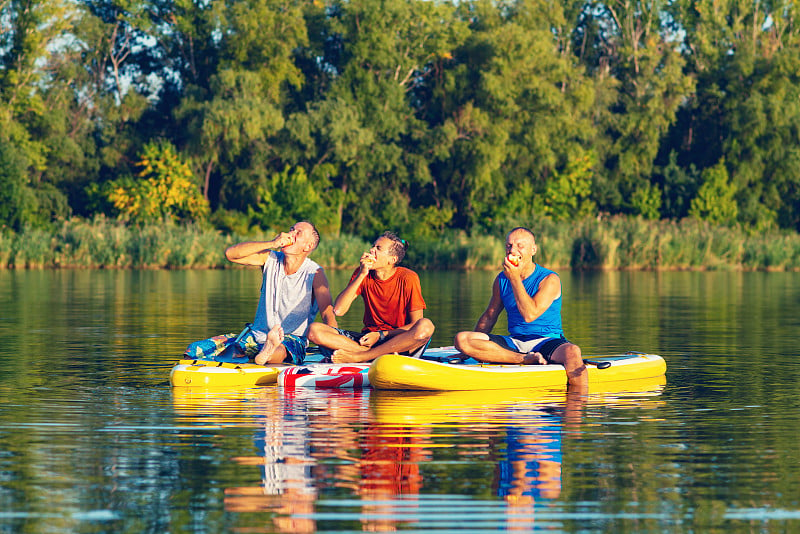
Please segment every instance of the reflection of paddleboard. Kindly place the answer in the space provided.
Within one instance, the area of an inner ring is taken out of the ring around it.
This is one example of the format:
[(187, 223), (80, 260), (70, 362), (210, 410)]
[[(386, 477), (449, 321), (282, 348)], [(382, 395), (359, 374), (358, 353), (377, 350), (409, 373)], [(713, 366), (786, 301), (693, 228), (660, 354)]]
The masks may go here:
[(192, 360), (182, 359), (172, 369), (170, 375), (171, 386), (194, 387), (221, 387), (258, 386), (274, 384), (281, 369), (286, 368), (286, 365), (265, 366), (248, 363), (239, 364), (202, 360)]
[(355, 388), (370, 387), (367, 373), (370, 363), (335, 364), (315, 363), (313, 364), (285, 368), (279, 374), (277, 380), (279, 386), (287, 388), (301, 387), (320, 388)]
[[(563, 365), (523, 365), (470, 363), (460, 364), (426, 360), (391, 354), (378, 357), (369, 369), (369, 380), (374, 388), (440, 391), (564, 387), (567, 380)], [(629, 353), (620, 355), (594, 356), (585, 359), (590, 384), (662, 376), (666, 370), (666, 364), (661, 356), (649, 354)]]
[[(524, 389), (504, 389), (468, 391), (407, 391), (375, 390), (370, 395), (371, 411), (378, 422), (386, 424), (407, 425), (417, 425), (451, 423), (463, 424), (486, 423), (502, 424), (519, 421), (520, 415), (534, 415), (549, 406), (564, 406), (568, 399), (568, 389), (562, 386), (558, 388)], [(666, 382), (665, 375), (656, 377), (595, 384), (590, 385), (588, 393), (582, 400), (587, 406), (614, 406), (635, 404), (637, 408), (652, 408), (660, 405), (659, 397)]]

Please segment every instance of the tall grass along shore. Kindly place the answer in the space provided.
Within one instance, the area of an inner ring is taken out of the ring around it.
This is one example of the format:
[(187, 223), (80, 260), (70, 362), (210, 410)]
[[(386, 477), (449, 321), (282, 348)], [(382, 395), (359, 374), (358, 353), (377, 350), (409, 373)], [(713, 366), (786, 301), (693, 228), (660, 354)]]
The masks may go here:
[[(689, 219), (678, 221), (650, 221), (633, 217), (586, 218), (568, 223), (540, 219), (533, 228), (541, 249), (536, 261), (548, 267), (566, 269), (641, 270), (761, 270), (800, 271), (800, 234), (780, 231), (753, 233), (735, 227), (715, 226)], [(204, 269), (233, 267), (224, 257), (225, 248), (238, 241), (272, 238), (274, 234), (226, 235), (216, 230), (196, 225), (161, 224), (137, 227), (100, 217), (90, 221), (76, 218), (65, 221), (54, 231), (31, 229), (20, 232), (0, 231), (0, 269), (93, 268), (138, 269)], [(504, 235), (469, 236), (463, 232), (446, 232), (434, 239), (412, 241), (405, 263), (418, 269), (498, 269), (504, 253)], [(337, 237), (325, 236), (311, 258), (329, 269), (354, 269), (362, 252), (369, 248), (369, 242), (357, 237), (342, 235)]]

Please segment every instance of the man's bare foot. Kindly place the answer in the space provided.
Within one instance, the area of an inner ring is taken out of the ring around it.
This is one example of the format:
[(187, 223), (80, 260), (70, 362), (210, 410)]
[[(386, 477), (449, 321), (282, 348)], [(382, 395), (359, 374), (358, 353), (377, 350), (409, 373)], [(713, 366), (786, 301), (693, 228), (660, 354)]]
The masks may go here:
[(522, 363), (528, 365), (545, 365), (549, 363), (547, 361), (540, 352), (529, 352), (523, 356), (523, 360)]
[(284, 332), (281, 326), (277, 325), (268, 332), (266, 340), (260, 352), (255, 356), (255, 363), (259, 365), (265, 365), (276, 349), (281, 343), (284, 336)]
[(366, 354), (369, 350), (365, 348), (361, 350), (338, 349), (332, 352), (331, 361), (338, 364), (347, 363), (360, 363), (368, 361), (372, 359), (372, 357)]

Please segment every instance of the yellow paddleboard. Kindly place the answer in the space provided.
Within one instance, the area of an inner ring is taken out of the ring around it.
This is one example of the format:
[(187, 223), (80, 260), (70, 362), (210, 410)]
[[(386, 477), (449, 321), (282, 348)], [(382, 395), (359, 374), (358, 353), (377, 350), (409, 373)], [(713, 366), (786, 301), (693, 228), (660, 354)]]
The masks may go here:
[(259, 386), (275, 384), (279, 373), (287, 365), (279, 365), (265, 366), (248, 363), (244, 364), (238, 364), (199, 360), (181, 360), (172, 369), (170, 375), (171, 386), (192, 387), (226, 387)]
[[(373, 362), (368, 373), (370, 384), (376, 389), (443, 391), (566, 387), (567, 381), (563, 365), (466, 364), (453, 364), (390, 354), (379, 357)], [(650, 354), (633, 353), (621, 355), (587, 357), (589, 384), (642, 379), (665, 375), (666, 363), (661, 356)]]

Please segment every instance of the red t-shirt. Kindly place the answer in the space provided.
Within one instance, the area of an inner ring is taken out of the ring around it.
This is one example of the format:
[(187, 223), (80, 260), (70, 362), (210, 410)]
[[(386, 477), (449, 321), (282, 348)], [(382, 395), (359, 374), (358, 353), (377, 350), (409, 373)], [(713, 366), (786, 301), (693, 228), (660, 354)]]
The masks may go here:
[[(423, 299), (418, 275), (413, 271), (404, 267), (397, 267), (395, 272), (388, 280), (379, 280), (372, 270), (358, 289), (357, 294), (362, 296), (365, 305), (363, 321), (364, 325), (364, 332), (371, 331), (392, 330), (409, 323), (409, 315), (412, 311), (425, 309), (426, 305)], [(351, 277), (351, 281), (358, 275), (358, 268)]]

